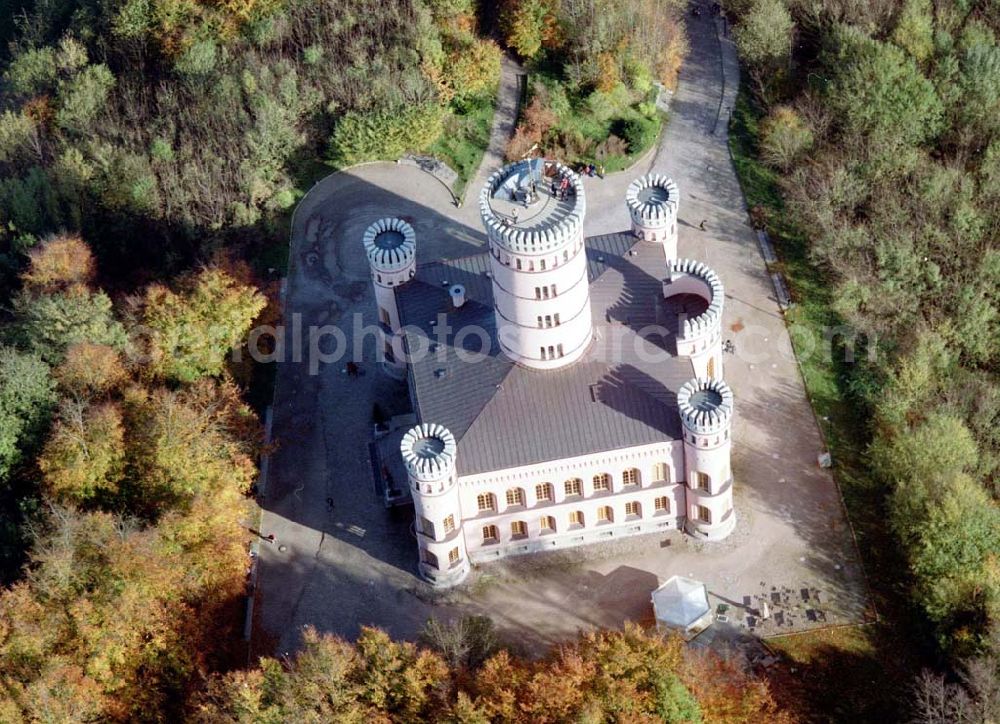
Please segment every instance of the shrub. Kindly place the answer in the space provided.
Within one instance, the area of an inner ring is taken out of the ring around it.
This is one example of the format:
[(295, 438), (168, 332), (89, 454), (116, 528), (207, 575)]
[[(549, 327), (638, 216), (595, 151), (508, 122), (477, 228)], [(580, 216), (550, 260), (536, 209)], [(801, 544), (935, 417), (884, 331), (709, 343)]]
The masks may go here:
[(655, 142), (659, 132), (659, 124), (657, 120), (642, 116), (635, 116), (624, 123), (622, 128), (624, 139), (628, 146), (629, 153), (635, 154), (648, 148)]
[(761, 130), (760, 153), (765, 162), (782, 170), (788, 170), (798, 157), (813, 145), (814, 140), (812, 131), (802, 117), (793, 109), (787, 106), (780, 106), (775, 108), (762, 123)]
[(443, 129), (444, 109), (436, 103), (428, 102), (412, 106), (366, 112), (349, 112), (343, 115), (336, 125), (330, 143), (330, 160), (341, 167), (371, 160), (398, 158), (409, 151), (422, 152), (439, 137)]

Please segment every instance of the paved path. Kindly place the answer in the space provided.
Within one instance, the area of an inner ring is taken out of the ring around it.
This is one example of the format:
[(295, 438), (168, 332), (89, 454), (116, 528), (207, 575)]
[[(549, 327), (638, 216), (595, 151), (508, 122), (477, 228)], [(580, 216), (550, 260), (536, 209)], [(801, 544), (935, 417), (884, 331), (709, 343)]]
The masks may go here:
[[(255, 643), (256, 652), (293, 650), (306, 623), (353, 639), (362, 624), (382, 625), (395, 637), (413, 638), (429, 615), (447, 618), (471, 612), (490, 614), (510, 640), (535, 649), (591, 626), (620, 626), (625, 620), (649, 617), (649, 592), (670, 574), (681, 573), (705, 580), (717, 600), (738, 604), (746, 597), (807, 588), (821, 593), (828, 624), (861, 621), (866, 602), (862, 577), (833, 480), (815, 464), (822, 442), (789, 345), (789, 338), (746, 216), (743, 198), (727, 152), (725, 132), (716, 132), (717, 120), (739, 78), (731, 45), (718, 39), (709, 12), (690, 20), (691, 53), (685, 64), (659, 152), (647, 164), (674, 177), (681, 191), (680, 251), (685, 256), (703, 260), (717, 270), (726, 285), (726, 335), (735, 341), (738, 355), (726, 357), (726, 377), (737, 398), (734, 458), (738, 527), (728, 541), (708, 545), (679, 534), (648, 536), (544, 556), (515, 559), (481, 568), (470, 585), (450, 594), (437, 594), (417, 578), (415, 547), (409, 528), (413, 512), (384, 510), (373, 493), (367, 448), (372, 400), (391, 401), (395, 412), (408, 410), (405, 387), (390, 381), (368, 362), (363, 378), (347, 379), (342, 364), (326, 364), (310, 375), (307, 362), (288, 361), (279, 367), (274, 406), (275, 453), (267, 486), (263, 530), (276, 535), (278, 544), (261, 549)], [(349, 330), (356, 314), (366, 324), (374, 323), (374, 307), (359, 237), (370, 221), (388, 214), (405, 216), (417, 227), (419, 259), (460, 256), (480, 250), (485, 242), (472, 203), (455, 210), (446, 191), (415, 168), (376, 163), (323, 179), (299, 206), (294, 221), (286, 322), (299, 314), (304, 324), (336, 324)], [(643, 168), (586, 181), (588, 236), (628, 228), (623, 189)], [(789, 606), (794, 629), (817, 625)], [(373, 338), (361, 341), (366, 361), (374, 359)], [(759, 630), (765, 634), (783, 631), (771, 623)]]
[(485, 184), (490, 174), (502, 166), (504, 162), (506, 147), (514, 132), (522, 89), (522, 82), (525, 72), (518, 62), (506, 53), (502, 60), (500, 80), (498, 89), (494, 119), (489, 142), (476, 176), (467, 185), (464, 199), (466, 207), (477, 210), (476, 201), (480, 190)]

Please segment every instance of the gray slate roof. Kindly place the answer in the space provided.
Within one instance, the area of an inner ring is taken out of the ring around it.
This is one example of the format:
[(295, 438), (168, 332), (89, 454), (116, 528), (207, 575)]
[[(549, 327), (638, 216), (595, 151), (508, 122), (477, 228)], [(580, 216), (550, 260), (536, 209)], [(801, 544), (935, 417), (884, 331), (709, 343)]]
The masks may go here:
[[(618, 233), (586, 239), (594, 329), (600, 339), (581, 361), (560, 370), (538, 371), (516, 366), (501, 353), (496, 336), (488, 255), (484, 254), (419, 266), (415, 279), (396, 290), (411, 354), (422, 348), (432, 350), (410, 364), (409, 383), (419, 421), (443, 424), (458, 440), (457, 469), (462, 476), (681, 438), (675, 392), (694, 375), (691, 363), (673, 354), (670, 335), (638, 335), (639, 330), (655, 323), (676, 332), (677, 311), (697, 312), (700, 299), (662, 299), (662, 279), (667, 271), (661, 247), (637, 241), (631, 234)], [(453, 310), (447, 288), (457, 283), (466, 287), (467, 303)], [(456, 333), (468, 326), (481, 327), (489, 341), (484, 355), (480, 336), (469, 334), (459, 341)], [(601, 353), (603, 341), (621, 337), (623, 343), (614, 346), (615, 353)], [(439, 338), (435, 323), (443, 314), (450, 332)], [(482, 361), (470, 362), (458, 357), (479, 352)], [(643, 359), (642, 350), (656, 355), (656, 359)]]

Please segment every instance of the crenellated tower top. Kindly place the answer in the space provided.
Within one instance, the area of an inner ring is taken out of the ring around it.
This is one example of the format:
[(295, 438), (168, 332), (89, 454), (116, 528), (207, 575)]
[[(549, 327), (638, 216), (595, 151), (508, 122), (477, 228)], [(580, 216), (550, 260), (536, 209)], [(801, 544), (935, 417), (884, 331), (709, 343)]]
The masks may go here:
[[(561, 163), (554, 163), (555, 177), (544, 177), (532, 162), (525, 161), (508, 165), (493, 173), (480, 193), (479, 206), (481, 219), (491, 240), (511, 252), (522, 254), (538, 254), (554, 251), (581, 236), (586, 209), (586, 204), (583, 184), (578, 175)], [(563, 186), (555, 196), (547, 191), (554, 181), (558, 187)]]
[(722, 380), (706, 378), (698, 378), (685, 383), (679, 390), (677, 396), (679, 413), (684, 427), (691, 432), (704, 435), (721, 432), (731, 424), (733, 413), (733, 395), (729, 386)]
[(375, 270), (389, 274), (407, 269), (415, 263), (416, 253), (416, 237), (413, 227), (403, 219), (392, 217), (385, 217), (371, 224), (364, 233), (363, 240), (365, 251), (370, 263)]
[(457, 452), (457, 445), (453, 434), (442, 425), (424, 423), (411, 428), (403, 437), (400, 446), (401, 455), (411, 479), (420, 482), (437, 482), (446, 480), (454, 471)]
[(626, 203), (631, 217), (633, 233), (643, 241), (662, 243), (666, 258), (672, 259), (677, 257), (677, 219), (679, 200), (678, 188), (675, 182), (668, 177), (660, 174), (648, 174), (634, 180), (626, 190)]
[(702, 262), (685, 259), (679, 259), (668, 262), (669, 277), (665, 285), (666, 296), (681, 293), (694, 293), (703, 298), (708, 304), (707, 308), (700, 314), (684, 320), (679, 331), (681, 340), (688, 340), (715, 332), (721, 328), (724, 300), (724, 289), (721, 280), (716, 272)]

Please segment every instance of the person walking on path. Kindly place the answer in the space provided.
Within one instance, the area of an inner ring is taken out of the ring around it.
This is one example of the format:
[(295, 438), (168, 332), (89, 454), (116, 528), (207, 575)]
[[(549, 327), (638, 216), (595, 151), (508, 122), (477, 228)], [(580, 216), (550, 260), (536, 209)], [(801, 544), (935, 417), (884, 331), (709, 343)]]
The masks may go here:
[(706, 231), (706, 226), (707, 220), (702, 220), (699, 225), (699, 229), (702, 231)]

